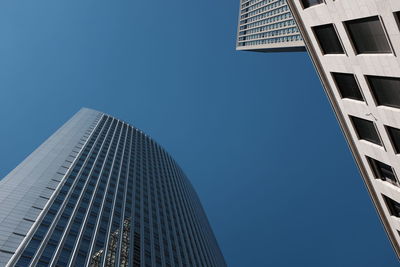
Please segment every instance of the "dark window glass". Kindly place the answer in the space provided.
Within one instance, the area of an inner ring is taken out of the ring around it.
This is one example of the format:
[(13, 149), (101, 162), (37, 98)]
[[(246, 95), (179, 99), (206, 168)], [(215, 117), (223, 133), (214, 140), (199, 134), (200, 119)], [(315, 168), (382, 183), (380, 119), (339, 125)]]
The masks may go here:
[(387, 126), (386, 127), (386, 128), (388, 132), (393, 145), (396, 153), (400, 153), (400, 129), (395, 128)]
[(353, 20), (345, 22), (351, 40), (357, 53), (390, 53), (392, 52), (381, 22), (378, 16), (373, 16), (375, 17), (371, 17)]
[(332, 73), (332, 75), (338, 88), (342, 98), (348, 98), (363, 101), (363, 98), (358, 84), (354, 75), (353, 74), (339, 73)]
[(394, 13), (397, 24), (399, 27), (400, 29), (400, 11), (398, 11)]
[(313, 27), (313, 30), (317, 39), (322, 50), (323, 54), (344, 54), (344, 51), (339, 39), (334, 28), (333, 24), (326, 24), (328, 25), (324, 25)]
[(380, 145), (382, 145), (380, 139), (373, 122), (368, 120), (363, 119), (351, 116), (350, 116), (356, 131), (359, 138), (360, 139), (364, 140)]
[(397, 180), (394, 172), (391, 166), (388, 165), (377, 160), (367, 157), (367, 158), (372, 169), (375, 177), (376, 178), (396, 184), (397, 184)]
[(16, 264), (17, 267), (28, 266), (29, 266), (31, 259), (32, 258), (28, 258), (23, 255), (22, 255)]
[(387, 77), (377, 76), (366, 76), (369, 83), (370, 87), (378, 105), (381, 105), (393, 107), (400, 108), (400, 79), (398, 78)]
[(306, 8), (316, 5), (323, 3), (323, 0), (301, 0), (302, 3), (304, 8)]
[(384, 196), (383, 197), (387, 205), (391, 215), (393, 216), (400, 217), (400, 204), (397, 202), (388, 197)]

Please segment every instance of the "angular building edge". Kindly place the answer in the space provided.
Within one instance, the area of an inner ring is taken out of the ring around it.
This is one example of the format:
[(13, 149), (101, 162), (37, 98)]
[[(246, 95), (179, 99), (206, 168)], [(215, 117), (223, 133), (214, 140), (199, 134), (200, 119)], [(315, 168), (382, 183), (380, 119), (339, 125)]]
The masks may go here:
[[(21, 242), (30, 234), (30, 230), (34, 226), (56, 188), (69, 168), (85, 142), (97, 124), (103, 113), (86, 108), (82, 108), (71, 118), (65, 123), (49, 137), (36, 149), (0, 181), (0, 202), (2, 207), (0, 213), (0, 265), (6, 265), (9, 260), (24, 242)], [(80, 148), (74, 146), (80, 146), (79, 143), (83, 143)]]
[(303, 39), (307, 51), (315, 68), (321, 82), (323, 88), (328, 98), (330, 104), (333, 110), (342, 132), (350, 149), (355, 161), (362, 178), (372, 200), (379, 218), (383, 225), (386, 233), (399, 261), (400, 259), (400, 247), (396, 240), (396, 239), (389, 222), (385, 215), (378, 199), (377, 194), (372, 184), (369, 179), (369, 176), (361, 159), (361, 156), (351, 135), (349, 127), (345, 122), (343, 114), (336, 99), (333, 94), (333, 89), (330, 85), (327, 77), (323, 70), (322, 64), (313, 46), (310, 39), (300, 15), (297, 11), (294, 0), (287, 0), (288, 5), (295, 20)]

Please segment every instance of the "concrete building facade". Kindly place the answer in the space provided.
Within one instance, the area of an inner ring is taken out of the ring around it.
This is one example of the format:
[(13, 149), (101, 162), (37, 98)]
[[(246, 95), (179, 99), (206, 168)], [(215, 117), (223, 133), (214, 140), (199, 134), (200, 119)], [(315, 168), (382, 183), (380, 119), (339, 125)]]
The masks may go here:
[(400, 257), (400, 112), (400, 26), (399, 22), (400, 14), (400, 2), (396, 0), (288, 0), (289, 5), (320, 78), (367, 187), (396, 253)]
[(10, 173), (0, 181), (0, 266), (114, 266), (226, 266), (225, 262), (197, 195), (182, 170), (166, 151), (147, 135), (129, 124), (98, 111), (83, 108)]
[(263, 52), (286, 51), (305, 51), (304, 44), (294, 20), (287, 5), (286, 0), (240, 0), (240, 6), (237, 37), (237, 42), (236, 46), (237, 50), (242, 50)]

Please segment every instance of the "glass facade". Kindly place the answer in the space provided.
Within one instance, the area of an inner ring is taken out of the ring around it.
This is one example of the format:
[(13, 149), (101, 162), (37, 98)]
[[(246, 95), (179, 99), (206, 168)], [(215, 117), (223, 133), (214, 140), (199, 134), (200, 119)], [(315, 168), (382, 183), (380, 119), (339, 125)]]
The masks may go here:
[(162, 148), (143, 132), (113, 117), (103, 114), (90, 136), (61, 182), (49, 199), (47, 205), (11, 261), (17, 266), (226, 266), (223, 258), (196, 193), (178, 165)]

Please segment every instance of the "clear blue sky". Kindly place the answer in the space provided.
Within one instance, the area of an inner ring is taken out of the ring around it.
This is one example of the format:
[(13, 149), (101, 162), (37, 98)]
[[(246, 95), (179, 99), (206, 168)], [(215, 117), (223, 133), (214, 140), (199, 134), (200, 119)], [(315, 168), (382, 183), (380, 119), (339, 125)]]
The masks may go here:
[(149, 134), (169, 151), (185, 171), (197, 190), (229, 266), (380, 267), (398, 266), (398, 262), (373, 206), (308, 56), (304, 53), (284, 53), (268, 54), (236, 52), (234, 48), (239, 0), (105, 1), (3, 0), (0, 4), (0, 148), (0, 177), (4, 176), (68, 119), (83, 106), (104, 111), (135, 125)]

